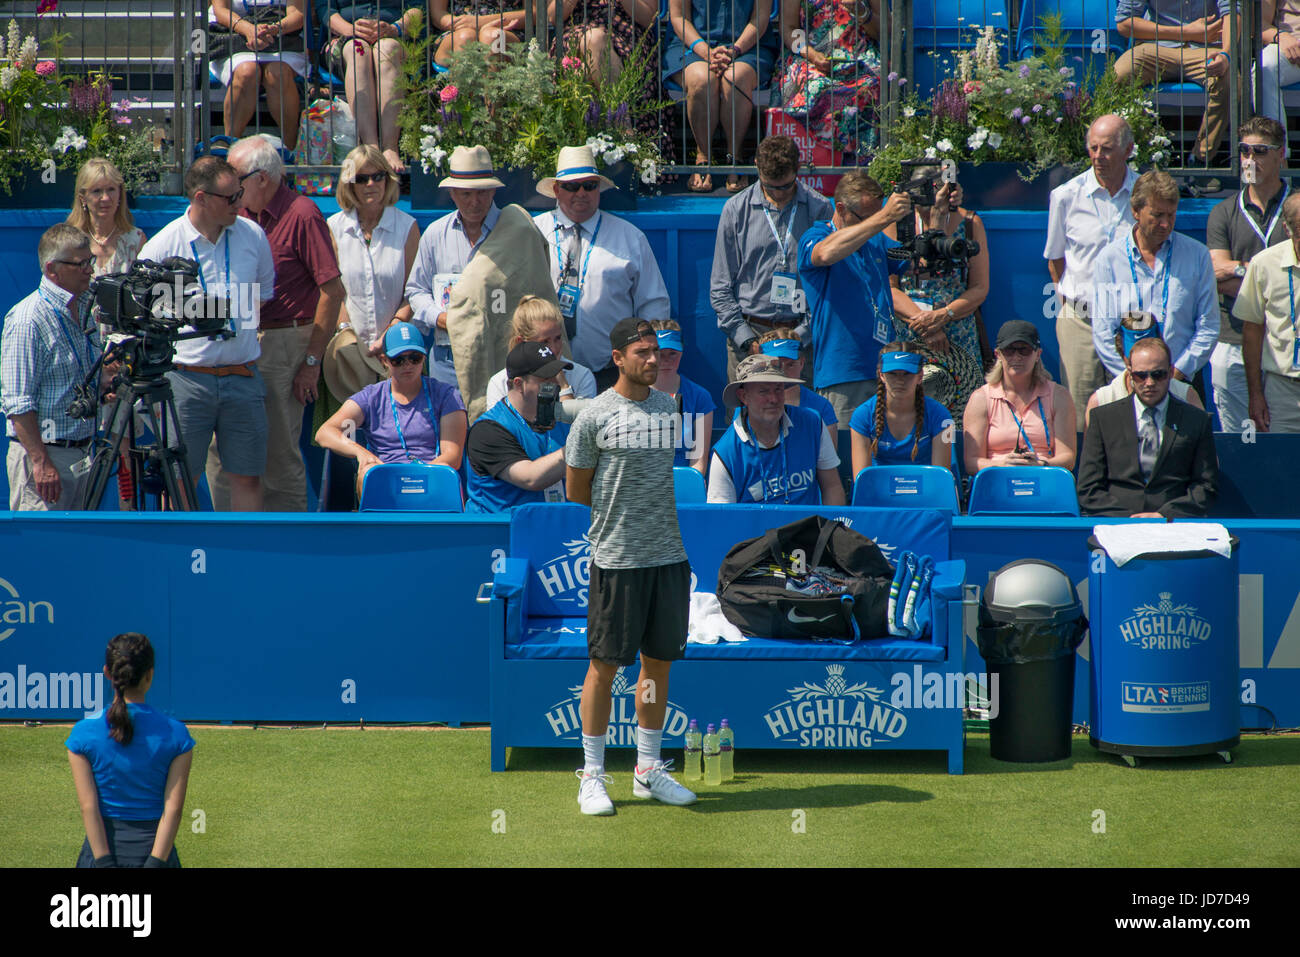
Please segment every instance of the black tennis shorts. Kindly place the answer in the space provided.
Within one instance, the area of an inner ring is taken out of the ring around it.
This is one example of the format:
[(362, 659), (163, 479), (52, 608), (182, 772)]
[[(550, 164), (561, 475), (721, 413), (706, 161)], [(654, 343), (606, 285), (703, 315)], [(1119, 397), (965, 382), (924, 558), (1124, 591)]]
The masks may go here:
[(644, 568), (604, 570), (591, 564), (588, 615), (588, 645), (590, 657), (606, 663), (627, 666), (635, 663), (639, 652), (660, 660), (672, 661), (683, 658), (687, 641), (691, 575), (689, 562)]

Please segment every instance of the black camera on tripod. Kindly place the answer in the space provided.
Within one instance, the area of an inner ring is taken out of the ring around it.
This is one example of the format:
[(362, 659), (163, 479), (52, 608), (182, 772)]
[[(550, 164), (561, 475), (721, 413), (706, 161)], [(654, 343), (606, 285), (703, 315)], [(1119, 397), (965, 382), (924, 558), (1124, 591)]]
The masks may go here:
[[(92, 282), (91, 291), (101, 321), (112, 330), (135, 336), (174, 339), (220, 335), (231, 316), (229, 299), (207, 294), (200, 283), (198, 265), (194, 260), (171, 256), (161, 263), (144, 260), (136, 261), (127, 272), (101, 276)], [(183, 326), (193, 327), (194, 334), (181, 334)]]
[[(971, 258), (980, 252), (980, 245), (973, 240), (949, 236), (944, 228), (931, 228), (917, 234), (912, 216), (906, 216), (896, 224), (899, 247), (888, 250), (888, 257), (895, 260), (910, 260), (915, 271), (934, 276), (942, 276), (965, 270)], [(895, 187), (896, 191), (905, 193), (915, 207), (934, 208), (943, 168), (931, 160), (902, 160), (901, 165), (908, 178), (900, 185)]]

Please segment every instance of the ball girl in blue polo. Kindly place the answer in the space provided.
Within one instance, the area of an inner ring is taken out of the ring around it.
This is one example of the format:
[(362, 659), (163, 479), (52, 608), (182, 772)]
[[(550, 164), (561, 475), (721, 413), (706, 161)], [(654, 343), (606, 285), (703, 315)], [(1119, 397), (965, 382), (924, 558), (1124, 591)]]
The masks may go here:
[(922, 385), (922, 353), (911, 343), (894, 342), (883, 347), (878, 361), (877, 394), (856, 409), (851, 419), (852, 461), (854, 475), (872, 464), (931, 464), (948, 468), (952, 458), (952, 416), (942, 404), (925, 396)]
[(183, 724), (144, 704), (154, 676), (154, 651), (148, 638), (135, 632), (114, 636), (106, 650), (104, 673), (115, 689), (111, 707), (75, 724), (66, 742), (86, 835), (76, 867), (181, 867), (174, 843), (181, 818), (195, 742)]
[(713, 415), (716, 407), (707, 390), (680, 374), (678, 370), (684, 350), (684, 342), (681, 328), (677, 320), (650, 320), (651, 327), (655, 329), (660, 350), (658, 378), (653, 388), (677, 398), (679, 412), (682, 417), (682, 444), (676, 451), (673, 465), (693, 468), (706, 476), (712, 436)]

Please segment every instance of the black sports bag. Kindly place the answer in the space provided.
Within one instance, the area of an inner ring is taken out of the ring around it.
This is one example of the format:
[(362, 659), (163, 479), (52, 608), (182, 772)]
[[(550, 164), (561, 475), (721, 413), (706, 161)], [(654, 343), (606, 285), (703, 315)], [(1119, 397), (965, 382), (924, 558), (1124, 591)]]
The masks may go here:
[(888, 598), (895, 571), (874, 542), (837, 521), (811, 515), (735, 545), (720, 565), (717, 595), (724, 615), (747, 636), (790, 639), (847, 639), (888, 637)]

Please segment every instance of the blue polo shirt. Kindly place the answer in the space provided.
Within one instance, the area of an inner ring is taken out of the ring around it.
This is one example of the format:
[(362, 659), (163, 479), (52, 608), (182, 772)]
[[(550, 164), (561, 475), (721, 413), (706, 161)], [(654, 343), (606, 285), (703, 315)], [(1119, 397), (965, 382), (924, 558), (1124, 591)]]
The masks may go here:
[[(682, 446), (677, 449), (674, 458), (674, 467), (689, 467), (688, 450), (693, 444), (698, 420), (697, 416), (713, 413), (717, 408), (707, 390), (685, 377), (679, 375), (679, 386), (677, 395), (683, 418)], [(701, 437), (705, 443), (711, 440), (711, 435)]]
[(808, 408), (785, 406), (790, 425), (774, 448), (762, 450), (738, 416), (712, 450), (731, 478), (738, 503), (761, 503), (817, 506), (821, 504), (821, 490), (817, 478), (817, 467), (824, 426), (818, 414)]
[(838, 419), (830, 402), (820, 395), (805, 386), (800, 386), (800, 407), (804, 407), (817, 412), (826, 426), (835, 428), (838, 424)]
[(799, 243), (798, 267), (810, 314), (814, 352), (814, 386), (819, 389), (847, 382), (875, 379), (879, 348), (894, 339), (892, 296), (888, 279), (891, 274), (900, 274), (909, 268), (909, 261), (889, 261), (885, 251), (900, 244), (881, 233), (872, 236), (857, 250), (838, 262), (826, 267), (815, 267), (811, 261), (812, 248), (836, 231), (831, 221), (819, 221), (806, 230)]
[[(947, 423), (953, 420), (951, 413), (941, 404), (926, 396), (924, 402), (924, 420), (921, 424), (921, 433), (915, 459), (911, 458), (916, 427), (901, 439), (895, 438), (887, 426), (879, 440), (873, 462), (880, 465), (911, 464), (930, 465), (932, 457), (932, 439), (941, 435)], [(874, 436), (878, 396), (874, 396), (854, 411), (850, 425), (852, 430), (870, 439)]]
[(172, 761), (178, 756), (193, 749), (195, 743), (184, 724), (144, 704), (127, 703), (127, 709), (133, 724), (131, 744), (124, 746), (111, 738), (105, 709), (76, 723), (65, 742), (67, 749), (86, 758), (90, 763), (98, 792), (101, 816), (119, 820), (153, 821), (161, 818), (164, 808), (165, 784)]
[(510, 464), (525, 459), (534, 461), (562, 448), (561, 435), (567, 436), (568, 426), (559, 426), (547, 433), (539, 433), (533, 430), (505, 397), (485, 413), (471, 427), (467, 441), (467, 457), (470, 467), (466, 470), (467, 512), (492, 513), (503, 512), (520, 505), (547, 501), (546, 490), (532, 491), (518, 487), (500, 476)]

